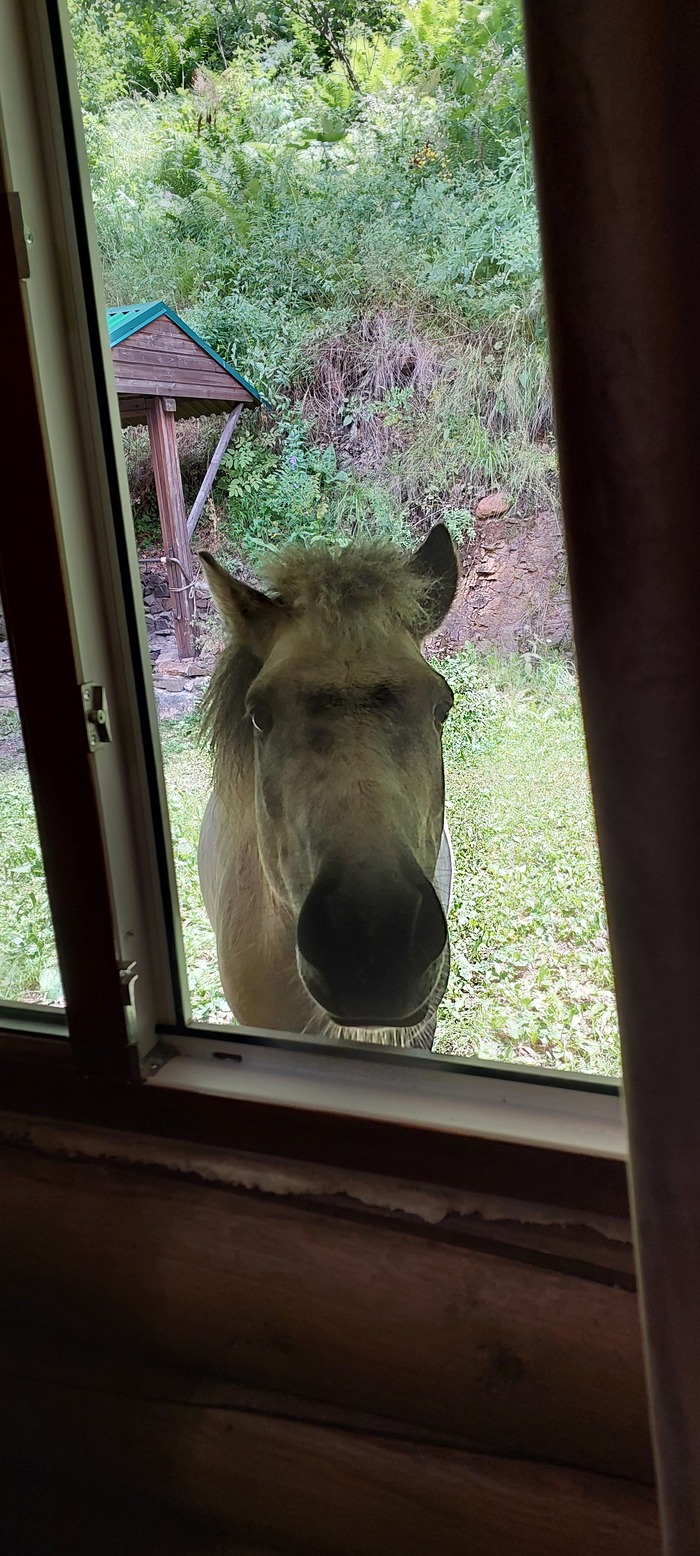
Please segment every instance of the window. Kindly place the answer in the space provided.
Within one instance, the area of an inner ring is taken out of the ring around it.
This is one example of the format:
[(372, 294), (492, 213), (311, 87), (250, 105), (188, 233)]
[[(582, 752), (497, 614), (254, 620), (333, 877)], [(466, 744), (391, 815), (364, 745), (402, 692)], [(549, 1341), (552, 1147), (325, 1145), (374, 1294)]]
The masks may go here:
[[(515, 5), (486, 17), (457, 7), (435, 55), (440, 94), (415, 92), (417, 35), (411, 21), (376, 79), (361, 51), (353, 71), (354, 109), (336, 113), (331, 141), (308, 127), (344, 76), (339, 62), (329, 74), (278, 50), (286, 19), (271, 20), (228, 53), (221, 37), (183, 34), (180, 61), (165, 55), (155, 20), (144, 14), (126, 41), (119, 14), (75, 4), (72, 15), (114, 368), (136, 526), (193, 1011), (198, 1019), (227, 1019), (213, 939), (197, 877), (197, 842), (211, 777), (186, 711), (207, 679), (217, 642), (216, 618), (188, 538), (178, 545), (187, 510), (194, 539), (247, 577), (264, 572), (269, 550), (290, 538), (370, 533), (407, 539), (438, 518), (448, 522), (463, 554), (463, 578), (449, 619), (426, 639), (437, 669), (454, 682), (457, 698), (444, 730), (448, 809), (453, 848), (452, 971), (437, 1017), (436, 1052), (616, 1075), (619, 1067), (615, 1006), (577, 688), (570, 654), (553, 647), (570, 636), (559, 523), (535, 205), (524, 119), (520, 23)], [(173, 464), (181, 464), (184, 492), (167, 489), (154, 421), (158, 387)], [(259, 997), (246, 1018), (278, 1027), (314, 1021), (301, 991), (296, 1010), (267, 1012)], [(467, 102), (450, 61), (455, 48), (478, 62)], [(342, 738), (336, 721), (326, 738), (330, 787)], [(381, 247), (393, 271), (389, 285), (376, 272)], [(502, 58), (497, 107), (488, 95)]]
[[(25, 297), (48, 445), (67, 589), (63, 694), (73, 701), (70, 752), (92, 801), (93, 846), (79, 916), (73, 901), (70, 925), (58, 899), (66, 891), (65, 860), (47, 869), (57, 925), (71, 1031), (86, 1064), (125, 1079), (140, 1072), (162, 1095), (190, 1089), (217, 1099), (264, 1102), (406, 1124), (419, 1119), (437, 1130), (472, 1129), (478, 1113), (487, 1136), (535, 1139), (558, 1150), (574, 1140), (619, 1159), (624, 1150), (616, 1085), (552, 1075), (516, 1078), (505, 1070), (417, 1053), (398, 1053), (388, 1067), (385, 1053), (299, 1034), (278, 1038), (268, 1029), (209, 1034), (191, 1019), (181, 922), (175, 908), (178, 864), (186, 935), (188, 926), (187, 880), (191, 875), (191, 837), (178, 832), (178, 789), (170, 787), (175, 859), (168, 833), (162, 763), (136, 553), (122, 460), (118, 404), (111, 388), (113, 363), (97, 274), (84, 162), (75, 117), (67, 23), (63, 10), (38, 6), (31, 13), (30, 39), (12, 39), (21, 67), (3, 87), (7, 162), (13, 188), (19, 186), (31, 273)], [(111, 739), (90, 750), (85, 743), (84, 708), (74, 706), (77, 686), (107, 712)], [(32, 97), (26, 74), (36, 72), (40, 41), (45, 79), (37, 122), (27, 134), (26, 105)], [(87, 982), (78, 926), (87, 913), (98, 945)], [(165, 740), (166, 771), (178, 767), (178, 734)], [(30, 711), (39, 686), (38, 671), (26, 694)], [(56, 818), (49, 817), (42, 833), (45, 851)], [(19, 614), (20, 587), (16, 582), (10, 606)], [(103, 1031), (95, 1029), (94, 1010), (104, 1010)], [(84, 858), (75, 835), (73, 861)], [(200, 1014), (217, 1016), (224, 1012), (200, 1007)]]

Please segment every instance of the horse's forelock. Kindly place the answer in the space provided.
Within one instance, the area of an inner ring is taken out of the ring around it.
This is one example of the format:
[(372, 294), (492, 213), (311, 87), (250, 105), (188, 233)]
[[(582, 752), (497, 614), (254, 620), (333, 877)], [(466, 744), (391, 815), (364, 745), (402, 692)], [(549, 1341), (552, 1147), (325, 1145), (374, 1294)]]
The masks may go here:
[[(377, 541), (340, 547), (324, 543), (310, 546), (292, 545), (268, 561), (265, 581), (287, 608), (289, 625), (303, 620), (305, 635), (317, 642), (319, 669), (328, 664), (328, 653), (346, 643), (356, 653), (366, 653), (374, 644), (386, 646), (388, 637), (402, 629), (419, 638), (431, 610), (432, 582), (408, 567), (405, 554), (389, 543)], [(203, 727), (214, 756), (214, 782), (220, 793), (236, 783), (252, 762), (254, 746), (253, 728), (244, 708), (248, 691), (263, 662), (249, 647), (233, 644), (224, 651), (216, 667), (203, 703)]]
[(342, 547), (321, 544), (309, 546), (292, 545), (270, 560), (266, 568), (266, 581), (297, 619), (302, 618), (322, 639), (328, 635), (350, 638), (360, 646), (402, 627), (415, 636), (421, 635), (429, 619), (432, 590), (432, 581), (408, 568), (405, 554), (389, 543), (377, 541)]

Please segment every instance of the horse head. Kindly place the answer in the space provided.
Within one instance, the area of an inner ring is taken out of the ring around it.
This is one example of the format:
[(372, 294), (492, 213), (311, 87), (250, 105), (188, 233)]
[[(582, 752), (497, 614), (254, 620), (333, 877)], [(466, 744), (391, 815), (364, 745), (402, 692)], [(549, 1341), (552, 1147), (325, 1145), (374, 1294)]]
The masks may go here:
[(270, 592), (263, 593), (233, 577), (207, 553), (200, 553), (210, 589), (231, 639), (212, 680), (206, 709), (215, 757), (215, 790), (233, 827), (242, 803), (254, 808), (256, 845), (271, 915), (293, 926), (296, 974), (330, 1030), (387, 1029), (419, 1031), (445, 984), (448, 953), (446, 916), (433, 883), (443, 830), (444, 794), (441, 731), (453, 700), (448, 684), (421, 654), (421, 639), (439, 625), (453, 601), (459, 568), (449, 531), (438, 524), (412, 556), (382, 543), (287, 548), (269, 567)]

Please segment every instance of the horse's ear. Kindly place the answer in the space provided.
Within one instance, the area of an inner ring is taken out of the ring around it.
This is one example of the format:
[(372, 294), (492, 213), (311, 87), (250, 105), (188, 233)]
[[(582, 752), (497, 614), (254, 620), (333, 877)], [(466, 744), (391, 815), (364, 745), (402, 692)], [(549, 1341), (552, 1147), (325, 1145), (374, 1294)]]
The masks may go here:
[(280, 613), (284, 608), (281, 603), (237, 579), (231, 574), (206, 551), (200, 551), (199, 556), (209, 589), (220, 617), (228, 631), (235, 640), (259, 653), (264, 650), (272, 628), (279, 620)]
[(428, 599), (428, 621), (424, 631), (426, 635), (439, 627), (453, 603), (459, 579), (459, 562), (452, 538), (446, 526), (440, 522), (430, 530), (424, 542), (412, 556), (408, 565), (411, 571), (418, 574), (431, 584)]

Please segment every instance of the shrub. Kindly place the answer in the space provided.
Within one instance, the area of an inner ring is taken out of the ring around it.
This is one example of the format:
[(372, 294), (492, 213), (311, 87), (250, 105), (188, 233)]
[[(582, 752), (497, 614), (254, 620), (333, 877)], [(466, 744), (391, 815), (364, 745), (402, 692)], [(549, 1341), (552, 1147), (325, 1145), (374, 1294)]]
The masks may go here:
[(309, 445), (307, 424), (298, 418), (282, 419), (270, 429), (249, 428), (238, 435), (225, 459), (228, 506), (227, 537), (235, 549), (252, 560), (263, 551), (291, 541), (308, 544), (324, 536), (352, 537), (380, 535), (400, 541), (409, 534), (387, 492), (377, 484), (359, 482), (349, 471), (339, 468), (334, 448), (329, 444), (322, 451)]

